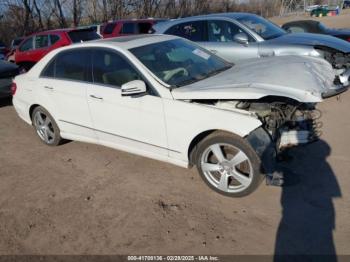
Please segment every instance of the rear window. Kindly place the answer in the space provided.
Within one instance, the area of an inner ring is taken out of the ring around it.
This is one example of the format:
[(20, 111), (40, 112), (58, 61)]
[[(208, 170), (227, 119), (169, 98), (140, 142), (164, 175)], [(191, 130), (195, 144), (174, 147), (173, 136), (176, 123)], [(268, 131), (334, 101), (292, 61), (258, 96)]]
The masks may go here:
[(23, 40), (23, 38), (16, 38), (18, 39), (14, 39), (13, 42), (13, 46), (18, 46)]
[(122, 34), (132, 34), (136, 33), (135, 30), (135, 23), (124, 23), (121, 31)]
[(87, 81), (91, 81), (91, 75), (90, 71), (91, 67), (91, 52), (86, 49), (75, 49), (59, 53), (55, 58), (53, 58), (43, 71), (40, 76), (46, 77), (50, 77), (54, 78), (70, 80)]
[(72, 42), (75, 43), (83, 42), (88, 41), (99, 39), (101, 38), (95, 31), (91, 30), (79, 30), (75, 31), (67, 32)]
[(55, 44), (58, 40), (59, 42), (60, 37), (57, 35), (50, 35), (50, 37), (51, 45)]
[(144, 23), (139, 23), (138, 26), (138, 30), (139, 32), (137, 33), (144, 34), (148, 34), (150, 31), (152, 27), (152, 24), (151, 23), (147, 23), (143, 22)]
[(31, 37), (26, 40), (24, 42), (19, 48), (20, 51), (25, 51), (32, 50), (33, 48), (33, 37)]
[(195, 21), (191, 22), (187, 22), (175, 25), (166, 31), (165, 34), (168, 34), (177, 36), (189, 39), (190, 40), (195, 42), (206, 41), (206, 31), (205, 33), (206, 26), (206, 22), (204, 21)]
[(106, 34), (112, 34), (116, 25), (116, 23), (110, 23), (105, 26), (104, 27), (103, 33)]
[(49, 39), (48, 35), (39, 35), (35, 37), (35, 49), (38, 49), (48, 47), (49, 43)]

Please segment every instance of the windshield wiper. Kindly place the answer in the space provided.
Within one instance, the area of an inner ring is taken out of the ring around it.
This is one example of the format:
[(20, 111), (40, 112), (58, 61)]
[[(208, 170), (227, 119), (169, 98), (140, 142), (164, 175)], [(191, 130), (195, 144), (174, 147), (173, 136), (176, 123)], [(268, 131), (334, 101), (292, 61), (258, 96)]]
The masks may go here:
[(229, 66), (226, 66), (222, 68), (220, 68), (211, 72), (207, 74), (205, 78), (206, 78), (216, 75), (229, 69), (232, 68), (232, 65), (227, 65)]
[(203, 79), (204, 78), (190, 78), (192, 79), (188, 79), (183, 81), (178, 84), (174, 85), (177, 87), (180, 87), (186, 85), (188, 85), (194, 83)]

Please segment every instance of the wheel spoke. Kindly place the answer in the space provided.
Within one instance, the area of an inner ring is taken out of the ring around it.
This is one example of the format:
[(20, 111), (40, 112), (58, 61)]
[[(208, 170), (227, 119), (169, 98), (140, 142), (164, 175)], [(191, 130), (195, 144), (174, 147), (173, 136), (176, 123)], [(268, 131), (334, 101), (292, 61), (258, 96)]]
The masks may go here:
[(39, 125), (43, 125), (44, 123), (44, 121), (42, 117), (40, 112), (39, 112), (35, 115), (37, 116), (37, 120), (39, 124)]
[(230, 163), (234, 166), (236, 166), (249, 159), (248, 158), (242, 151), (239, 151), (230, 161)]
[(251, 178), (248, 177), (244, 175), (237, 171), (233, 171), (231, 174), (236, 180), (244, 186), (248, 186), (251, 182)]
[(220, 164), (222, 162), (226, 159), (225, 158), (221, 149), (220, 145), (216, 144), (215, 144), (210, 147), (210, 148)]
[(45, 129), (47, 128), (43, 129), (43, 135), (46, 142), (49, 142), (49, 137), (47, 129)]
[(49, 137), (54, 138), (54, 132), (53, 132), (48, 128), (47, 127), (46, 131)]
[(221, 191), (227, 192), (228, 190), (228, 181), (229, 175), (225, 172), (221, 174), (221, 177), (219, 182), (218, 189), (223, 190)]
[(202, 167), (202, 171), (204, 172), (213, 171), (218, 171), (220, 170), (220, 166), (217, 164), (203, 163), (201, 169)]
[(44, 125), (48, 127), (51, 122), (49, 117), (47, 115), (44, 122)]

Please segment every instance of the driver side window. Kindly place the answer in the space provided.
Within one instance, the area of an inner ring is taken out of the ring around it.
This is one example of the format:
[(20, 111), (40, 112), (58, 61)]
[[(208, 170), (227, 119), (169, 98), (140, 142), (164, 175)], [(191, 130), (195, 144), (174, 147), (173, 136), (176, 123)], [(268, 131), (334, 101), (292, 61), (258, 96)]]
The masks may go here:
[(116, 88), (120, 88), (124, 84), (134, 80), (142, 80), (142, 79), (138, 72), (130, 65), (130, 63), (121, 56), (116, 53), (112, 51), (106, 50), (100, 49), (102, 50), (94, 50), (92, 59), (93, 63), (93, 79), (94, 83), (97, 83), (112, 86)]
[(304, 28), (296, 26), (292, 26), (290, 27), (286, 30), (290, 33), (303, 33), (307, 31), (304, 29)]
[(227, 21), (219, 20), (209, 20), (208, 23), (208, 41), (211, 42), (234, 42), (234, 36), (240, 33), (244, 33), (248, 35), (249, 42), (253, 42), (253, 38), (251, 37), (244, 31), (238, 26), (235, 24)]

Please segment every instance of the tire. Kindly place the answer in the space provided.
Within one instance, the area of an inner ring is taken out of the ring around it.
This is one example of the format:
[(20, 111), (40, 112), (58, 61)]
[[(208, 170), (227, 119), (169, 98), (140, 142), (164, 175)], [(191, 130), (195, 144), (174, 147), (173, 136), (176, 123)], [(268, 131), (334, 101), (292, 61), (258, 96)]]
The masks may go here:
[(241, 197), (246, 196), (255, 191), (262, 181), (264, 176), (261, 172), (261, 160), (249, 143), (240, 137), (226, 132), (217, 131), (204, 138), (198, 145), (195, 154), (195, 160), (198, 171), (201, 177), (208, 186), (215, 191), (223, 195), (231, 197)]
[(62, 139), (60, 135), (60, 131), (54, 119), (47, 110), (40, 106), (37, 106), (33, 111), (32, 116), (32, 120), (33, 126), (40, 140), (45, 144), (51, 146), (56, 146), (60, 145), (63, 140)]

